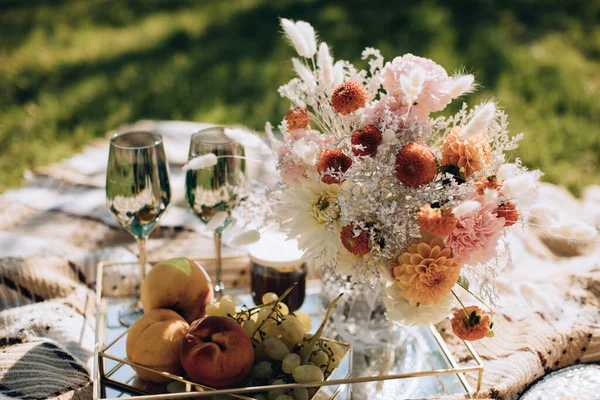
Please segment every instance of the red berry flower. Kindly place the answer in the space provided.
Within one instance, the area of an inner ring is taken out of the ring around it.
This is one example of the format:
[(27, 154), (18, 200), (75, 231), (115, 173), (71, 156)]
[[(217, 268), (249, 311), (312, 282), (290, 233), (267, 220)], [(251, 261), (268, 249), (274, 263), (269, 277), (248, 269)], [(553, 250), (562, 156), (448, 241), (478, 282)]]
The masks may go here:
[(510, 202), (501, 204), (497, 209), (496, 213), (499, 218), (502, 217), (506, 220), (504, 226), (506, 227), (514, 225), (518, 220), (520, 215), (514, 203)]
[(368, 236), (366, 230), (362, 230), (358, 236), (355, 236), (354, 230), (354, 226), (350, 225), (345, 225), (341, 230), (340, 238), (343, 245), (349, 252), (355, 255), (360, 256), (366, 255), (371, 250)]
[(453, 331), (460, 339), (468, 341), (478, 340), (488, 336), (493, 336), (491, 329), (492, 324), (489, 316), (485, 311), (476, 306), (469, 306), (456, 312), (455, 312), (451, 320), (451, 326)]
[(405, 145), (399, 152), (396, 157), (396, 177), (405, 185), (411, 187), (416, 188), (431, 182), (437, 174), (437, 167), (434, 154), (424, 145), (416, 142), (412, 142)]
[[(321, 179), (323, 183), (330, 184), (339, 183), (340, 179), (337, 173), (342, 173), (347, 171), (350, 167), (353, 161), (339, 149), (326, 149), (320, 154), (317, 166), (318, 172), (322, 174), (325, 173)], [(331, 174), (332, 172), (337, 174)]]
[(501, 189), (503, 181), (499, 180), (494, 176), (485, 177), (475, 184), (477, 191), (478, 195), (484, 195), (485, 189), (493, 189), (501, 193)]
[(365, 106), (368, 95), (366, 89), (362, 83), (354, 81), (346, 81), (339, 85), (334, 91), (332, 95), (331, 102), (334, 109), (339, 113), (343, 115), (347, 115)]
[(366, 125), (363, 129), (357, 130), (354, 132), (351, 138), (351, 142), (353, 146), (362, 145), (362, 150), (356, 148), (352, 149), (355, 156), (368, 156), (372, 157), (376, 155), (378, 146), (382, 143), (382, 134), (376, 126), (372, 125)]

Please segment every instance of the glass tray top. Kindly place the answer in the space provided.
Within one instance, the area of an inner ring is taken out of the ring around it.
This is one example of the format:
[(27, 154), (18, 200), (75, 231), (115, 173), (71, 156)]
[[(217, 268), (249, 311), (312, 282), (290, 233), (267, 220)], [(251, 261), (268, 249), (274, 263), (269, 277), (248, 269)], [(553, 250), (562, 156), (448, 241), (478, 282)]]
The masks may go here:
[[(338, 379), (346, 377), (350, 371), (353, 378), (433, 370), (448, 369), (454, 368), (438, 344), (430, 328), (401, 327), (400, 341), (393, 347), (374, 347), (365, 350), (353, 348), (351, 355), (345, 357), (330, 379)], [(456, 373), (444, 375), (427, 376), (371, 382), (348, 384), (323, 388), (322, 395), (315, 398), (356, 399), (374, 399), (439, 397), (445, 395), (465, 394), (467, 391)], [(313, 318), (313, 331), (317, 328), (324, 315), (325, 310), (321, 298), (321, 286), (319, 281), (310, 281), (307, 285), (306, 297), (301, 309)], [(127, 329), (118, 322), (118, 309), (129, 299), (107, 297), (105, 343), (110, 343)], [(116, 370), (111, 376), (111, 380), (125, 382), (146, 392), (156, 393), (165, 391), (137, 378), (135, 372), (127, 365)], [(250, 293), (241, 289), (233, 289), (225, 292), (234, 297), (238, 305), (245, 304), (252, 307), (253, 303)], [(132, 397), (132, 395), (106, 384), (106, 398)], [(125, 340), (119, 340), (111, 348), (111, 352), (125, 355)], [(331, 320), (328, 324), (329, 331), (323, 336), (335, 338), (335, 328)], [(115, 360), (105, 359), (105, 370), (109, 371), (118, 364)]]

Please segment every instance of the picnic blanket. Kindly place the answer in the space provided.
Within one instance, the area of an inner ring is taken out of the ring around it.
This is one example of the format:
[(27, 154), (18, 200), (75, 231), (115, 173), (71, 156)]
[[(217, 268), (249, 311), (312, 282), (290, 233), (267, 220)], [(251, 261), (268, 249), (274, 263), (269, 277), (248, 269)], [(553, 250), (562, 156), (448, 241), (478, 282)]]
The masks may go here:
[[(25, 187), (5, 192), (0, 198), (0, 398), (92, 399), (92, 374), (95, 316), (94, 304), (95, 270), (98, 261), (132, 261), (136, 259), (136, 246), (132, 238), (112, 220), (105, 206), (103, 177), (107, 155), (107, 140), (102, 140), (71, 159), (31, 172)], [(474, 397), (484, 399), (515, 399), (532, 383), (547, 373), (569, 365), (600, 361), (600, 244), (598, 240), (567, 241), (538, 228), (514, 226), (506, 239), (511, 245), (511, 265), (498, 279), (500, 311), (495, 314), (495, 337), (474, 343), (485, 364), (482, 390)], [(164, 135), (167, 154), (171, 164), (171, 177), (174, 197), (168, 213), (147, 244), (150, 262), (181, 255), (206, 258), (205, 267), (212, 274), (212, 243), (197, 220), (186, 210), (181, 169), (190, 135), (204, 125), (184, 122), (147, 122), (140, 123), (136, 127), (156, 130)], [(581, 219), (600, 228), (600, 186), (587, 187), (581, 200), (576, 199), (562, 188), (544, 184), (533, 201), (553, 205), (562, 216)], [(248, 261), (242, 249), (226, 247), (225, 280), (227, 286), (248, 286)], [(104, 282), (104, 291), (120, 291), (137, 272), (124, 268), (115, 279)], [(461, 364), (469, 363), (471, 357), (452, 335), (448, 325), (440, 326)], [(261, 175), (272, 173), (272, 165), (257, 165), (254, 172)], [(475, 385), (475, 375), (468, 375), (471, 384)]]

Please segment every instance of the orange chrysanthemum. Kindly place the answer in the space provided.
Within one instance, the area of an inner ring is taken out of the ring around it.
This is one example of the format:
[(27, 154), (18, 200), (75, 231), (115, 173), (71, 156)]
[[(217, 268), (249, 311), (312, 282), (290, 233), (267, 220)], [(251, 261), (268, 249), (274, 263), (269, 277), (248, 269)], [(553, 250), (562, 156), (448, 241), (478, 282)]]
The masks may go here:
[(435, 157), (431, 150), (421, 143), (412, 142), (405, 145), (399, 152), (396, 157), (396, 177), (405, 185), (411, 187), (419, 187), (432, 181), (438, 173)]
[(322, 178), (322, 182), (329, 184), (339, 183), (339, 176), (325, 172), (341, 173), (346, 172), (350, 167), (353, 161), (339, 149), (326, 149), (320, 154), (317, 166), (318, 173), (325, 173)]
[(494, 175), (489, 177), (485, 177), (475, 184), (477, 191), (478, 195), (484, 195), (485, 189), (493, 189), (501, 193), (502, 183), (504, 181), (498, 180)]
[(339, 85), (332, 94), (331, 101), (333, 108), (339, 113), (343, 115), (347, 115), (365, 106), (368, 96), (367, 90), (362, 83), (355, 81), (346, 81)]
[(354, 226), (350, 225), (345, 225), (341, 230), (340, 238), (343, 245), (350, 253), (360, 256), (365, 255), (371, 250), (367, 232), (368, 231), (362, 230), (358, 236), (355, 236), (354, 230)]
[(284, 118), (287, 124), (287, 128), (290, 132), (296, 129), (307, 129), (310, 125), (312, 117), (310, 113), (306, 108), (299, 107), (289, 111)]
[(445, 246), (441, 238), (435, 237), (431, 239), (422, 239), (421, 242), (410, 245), (406, 252), (401, 255), (391, 269), (391, 274), (396, 282), (396, 286), (401, 289), (404, 297), (413, 302), (426, 306), (438, 304), (446, 298), (456, 283), (460, 274), (461, 267), (458, 260), (454, 258), (451, 249)]
[(376, 155), (378, 146), (382, 143), (382, 135), (380, 131), (376, 126), (372, 125), (366, 125), (363, 129), (355, 131), (351, 138), (351, 142), (353, 146), (361, 145), (363, 149), (354, 148), (353, 152), (355, 156), (370, 156), (372, 157)]
[(491, 321), (487, 313), (483, 310), (476, 306), (469, 306), (464, 309), (461, 309), (453, 314), (451, 321), (452, 330), (460, 339), (469, 341), (478, 340), (490, 335), (491, 329)]
[(496, 213), (499, 218), (501, 217), (505, 218), (505, 222), (504, 226), (506, 227), (514, 225), (518, 220), (520, 215), (514, 203), (510, 202), (501, 204), (497, 209)]
[(461, 127), (454, 127), (446, 138), (441, 148), (442, 154), (442, 158), (440, 165), (445, 166), (450, 165), (454, 165), (463, 170), (463, 177), (465, 178), (482, 169), (485, 163), (490, 161), (491, 155), (491, 147), (484, 137), (480, 135), (466, 139), (460, 137)]
[(430, 204), (427, 204), (422, 207), (418, 213), (418, 221), (421, 228), (425, 231), (434, 234), (434, 235), (445, 236), (449, 235), (453, 230), (457, 223), (457, 219), (449, 208), (432, 208)]

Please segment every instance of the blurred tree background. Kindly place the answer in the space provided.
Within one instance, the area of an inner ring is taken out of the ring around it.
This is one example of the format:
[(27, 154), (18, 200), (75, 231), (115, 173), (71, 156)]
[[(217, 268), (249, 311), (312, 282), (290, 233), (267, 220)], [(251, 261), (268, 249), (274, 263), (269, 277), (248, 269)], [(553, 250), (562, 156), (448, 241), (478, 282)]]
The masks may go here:
[(79, 151), (84, 145), (125, 123), (143, 119), (177, 119), (221, 123), (240, 123), (261, 131), (266, 120), (277, 124), (290, 105), (278, 97), (277, 87), (291, 79), (293, 50), (283, 39), (278, 23), (279, 16), (310, 21), (331, 46), (335, 57), (360, 63), (360, 53), (365, 46), (378, 47), (388, 60), (408, 52), (431, 58), (452, 72), (463, 67), (474, 72), (482, 89), (466, 99), (474, 103), (494, 97), (508, 113), (513, 133), (527, 133), (517, 153), (529, 167), (544, 169), (546, 181), (564, 185), (577, 194), (584, 185), (600, 182), (600, 0), (512, 0), (380, 2), (341, 0), (326, 1), (312, 0), (91, 1), (51, 1), (4, 2), (0, 7), (0, 190), (22, 183), (23, 170), (55, 161)]

